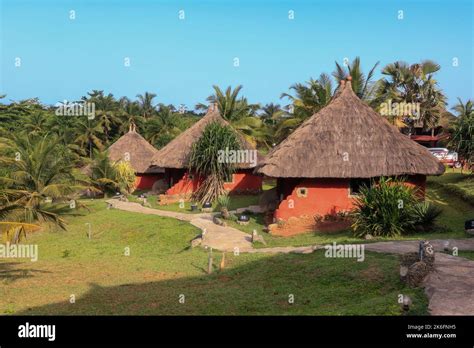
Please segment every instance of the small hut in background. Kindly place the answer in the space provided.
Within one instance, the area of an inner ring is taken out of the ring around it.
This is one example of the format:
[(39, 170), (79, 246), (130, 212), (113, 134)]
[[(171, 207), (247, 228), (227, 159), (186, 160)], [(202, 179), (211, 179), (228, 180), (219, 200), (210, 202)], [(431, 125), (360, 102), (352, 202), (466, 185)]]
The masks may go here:
[[(202, 135), (207, 125), (213, 122), (217, 122), (226, 126), (231, 126), (220, 114), (216, 104), (211, 104), (205, 116), (188, 129), (182, 133), (161, 149), (154, 156), (151, 164), (157, 167), (164, 168), (165, 172), (164, 177), (165, 183), (168, 187), (165, 194), (160, 197), (160, 203), (164, 204), (183, 199), (188, 199), (193, 192), (197, 189), (204, 179), (199, 177), (188, 171), (189, 159), (192, 151), (193, 145)], [(255, 166), (250, 163), (238, 163), (236, 171), (230, 180), (224, 184), (224, 188), (231, 194), (259, 193), (262, 188), (262, 177), (253, 173)], [(243, 150), (256, 151), (255, 148), (241, 137), (241, 147)]]
[(153, 157), (159, 151), (144, 139), (136, 130), (136, 127), (133, 123), (130, 127), (129, 132), (122, 136), (108, 148), (108, 155), (111, 161), (124, 161), (129, 162), (136, 174), (136, 180), (135, 184), (137, 189), (151, 189), (156, 181), (163, 178), (164, 170), (162, 169), (150, 166), (150, 162)]
[(406, 176), (408, 185), (417, 187), (421, 196), (424, 196), (426, 175), (441, 175), (444, 171), (444, 166), (425, 148), (410, 139), (356, 96), (352, 89), (350, 81), (342, 81), (338, 91), (333, 100), (325, 107), (306, 121), (268, 154), (256, 172), (277, 179), (277, 194), (280, 200), (274, 213), (274, 221), (294, 222), (298, 226), (298, 219), (312, 219), (316, 216), (330, 215), (351, 210), (353, 206), (353, 201), (363, 183), (369, 185), (372, 179), (380, 177)]
[(455, 121), (456, 121), (456, 117), (451, 113), (445, 110), (439, 110), (440, 116), (436, 126), (429, 128), (423, 127), (423, 123), (419, 120), (414, 123), (412, 127), (407, 126), (401, 129), (402, 133), (406, 134), (408, 136), (414, 141), (424, 146), (429, 148), (438, 147), (442, 147), (448, 142), (450, 137), (449, 130), (452, 126)]

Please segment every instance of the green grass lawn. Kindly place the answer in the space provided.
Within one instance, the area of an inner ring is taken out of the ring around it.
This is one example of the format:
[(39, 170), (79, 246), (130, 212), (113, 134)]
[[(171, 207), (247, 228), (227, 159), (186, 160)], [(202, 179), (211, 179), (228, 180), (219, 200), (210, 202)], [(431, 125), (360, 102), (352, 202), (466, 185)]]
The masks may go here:
[[(189, 241), (200, 232), (188, 223), (152, 215), (145, 215), (116, 210), (107, 210), (103, 200), (85, 201), (91, 210), (90, 214), (84, 211), (76, 216), (68, 216), (68, 231), (46, 230), (30, 235), (27, 242), (39, 245), (39, 261), (5, 259), (0, 261), (0, 314), (91, 314), (223, 315), (270, 314), (293, 315), (399, 315), (401, 311), (397, 302), (398, 294), (408, 294), (414, 301), (413, 314), (425, 314), (427, 305), (422, 289), (408, 289), (398, 279), (398, 257), (367, 252), (364, 263), (352, 259), (325, 259), (323, 250), (312, 254), (271, 255), (267, 254), (226, 254), (226, 268), (218, 271), (222, 253), (214, 252), (215, 272), (209, 276), (206, 272), (208, 253), (201, 248), (189, 249)], [(93, 239), (87, 239), (88, 224), (91, 224)], [(294, 296), (294, 304), (289, 303), (290, 294)], [(71, 294), (75, 296), (75, 303), (70, 303)], [(180, 295), (184, 295), (184, 303), (179, 303)]]

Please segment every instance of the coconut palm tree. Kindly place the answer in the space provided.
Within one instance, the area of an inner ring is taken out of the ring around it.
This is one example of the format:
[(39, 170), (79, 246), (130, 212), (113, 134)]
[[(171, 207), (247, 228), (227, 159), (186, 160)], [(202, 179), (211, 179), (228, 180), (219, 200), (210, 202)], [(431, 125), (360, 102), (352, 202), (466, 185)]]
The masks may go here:
[(104, 145), (100, 137), (104, 132), (103, 128), (99, 122), (83, 117), (81, 117), (77, 124), (77, 136), (74, 142), (83, 148), (86, 148), (88, 154), (92, 159), (93, 149), (96, 148), (103, 151)]
[(81, 99), (85, 102), (94, 103), (95, 105), (95, 118), (99, 121), (100, 125), (103, 129), (103, 133), (105, 138), (105, 143), (109, 143), (111, 141), (110, 132), (114, 129), (119, 127), (121, 123), (120, 113), (119, 108), (119, 104), (111, 93), (104, 95), (103, 91), (92, 90), (94, 91), (88, 93), (88, 97), (84, 97)]
[(24, 130), (28, 133), (31, 134), (42, 134), (47, 128), (47, 115), (44, 111), (40, 111), (32, 114), (27, 117), (23, 125)]
[[(263, 123), (260, 119), (256, 117), (256, 112), (261, 107), (257, 104), (249, 104), (246, 98), (238, 96), (243, 86), (239, 85), (234, 89), (229, 85), (225, 91), (222, 91), (219, 87), (214, 85), (213, 88), (216, 94), (209, 96), (206, 100), (210, 103), (216, 103), (220, 112), (222, 117), (230, 122), (231, 124), (247, 141), (255, 146), (260, 142), (264, 142), (262, 130)], [(207, 105), (199, 104), (195, 106), (197, 110), (207, 109)]]
[(156, 96), (156, 94), (147, 92), (146, 92), (142, 95), (138, 94), (136, 97), (138, 98), (138, 102), (142, 115), (145, 119), (147, 119), (151, 117), (155, 109), (155, 107), (153, 104), (153, 100)]
[(263, 121), (265, 124), (274, 126), (283, 116), (285, 112), (286, 111), (282, 110), (281, 106), (278, 104), (269, 103), (262, 107), (260, 117)]
[(123, 97), (119, 99), (118, 104), (119, 116), (121, 120), (120, 123), (119, 133), (123, 134), (127, 132), (132, 124), (135, 125), (138, 130), (143, 130), (146, 121), (141, 114), (140, 107), (137, 101), (131, 101), (128, 97)]
[(356, 57), (345, 69), (339, 63), (335, 62), (336, 66), (336, 70), (332, 74), (335, 78), (339, 85), (341, 80), (345, 80), (351, 75), (351, 85), (354, 92), (359, 98), (365, 101), (370, 102), (373, 97), (375, 92), (373, 79), (375, 70), (379, 64), (379, 62), (375, 63), (373, 67), (369, 71), (367, 76), (362, 72), (360, 57)]
[(288, 98), (291, 103), (287, 108), (288, 112), (287, 117), (283, 117), (277, 125), (275, 132), (276, 141), (278, 142), (285, 138), (290, 134), (306, 119), (316, 113), (329, 103), (333, 95), (333, 86), (330, 76), (326, 74), (321, 74), (317, 80), (311, 78), (307, 83), (297, 83), (289, 87), (295, 94), (283, 93), (280, 98)]
[(162, 147), (165, 145), (175, 137), (181, 132), (179, 125), (178, 115), (173, 112), (169, 107), (163, 104), (159, 104), (159, 108), (154, 117), (148, 120), (145, 125), (145, 138), (151, 143), (158, 147)]
[(461, 99), (458, 98), (458, 103), (452, 109), (457, 112), (457, 119), (453, 125), (452, 134), (450, 142), (450, 146), (454, 147), (458, 153), (461, 159), (469, 169), (474, 165), (474, 112), (473, 101), (469, 100), (464, 104)]
[(0, 138), (0, 162), (6, 169), (7, 174), (0, 178), (0, 204), (3, 208), (0, 214), (1, 221), (6, 222), (8, 229), (15, 228), (15, 238), (20, 238), (18, 233), (25, 232), (26, 226), (20, 224), (34, 224), (38, 222), (52, 222), (65, 229), (65, 224), (59, 215), (61, 211), (53, 204), (63, 202), (85, 186), (73, 174), (74, 163), (73, 158), (68, 148), (62, 145), (59, 138), (49, 135), (42, 136), (28, 135), (12, 135), (11, 138)]

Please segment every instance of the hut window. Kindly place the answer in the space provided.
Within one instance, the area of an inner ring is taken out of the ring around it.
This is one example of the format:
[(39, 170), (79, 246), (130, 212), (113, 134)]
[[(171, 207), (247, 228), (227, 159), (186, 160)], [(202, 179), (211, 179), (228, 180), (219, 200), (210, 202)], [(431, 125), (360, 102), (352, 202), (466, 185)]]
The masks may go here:
[(307, 197), (308, 193), (308, 192), (307, 188), (298, 188), (297, 191), (297, 196), (300, 197)]
[(357, 178), (355, 179), (351, 179), (350, 182), (349, 193), (351, 196), (360, 194), (360, 192), (361, 188), (365, 186), (367, 187), (371, 187), (371, 180), (369, 179), (364, 178), (362, 179)]

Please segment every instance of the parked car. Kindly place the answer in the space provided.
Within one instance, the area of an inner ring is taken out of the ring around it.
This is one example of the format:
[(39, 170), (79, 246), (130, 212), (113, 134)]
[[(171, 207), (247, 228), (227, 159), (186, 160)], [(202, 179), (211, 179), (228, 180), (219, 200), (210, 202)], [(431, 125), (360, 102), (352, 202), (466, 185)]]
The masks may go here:
[(428, 148), (429, 151), (439, 160), (444, 164), (450, 167), (459, 168), (463, 165), (459, 161), (457, 152), (451, 151), (446, 148)]

